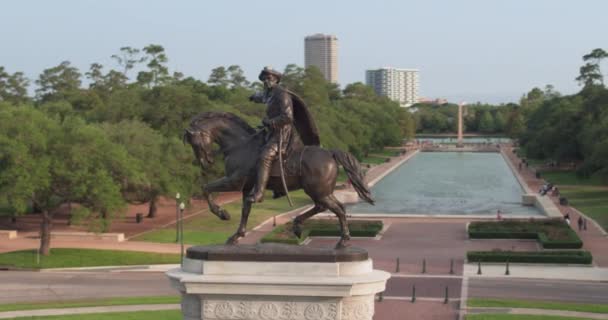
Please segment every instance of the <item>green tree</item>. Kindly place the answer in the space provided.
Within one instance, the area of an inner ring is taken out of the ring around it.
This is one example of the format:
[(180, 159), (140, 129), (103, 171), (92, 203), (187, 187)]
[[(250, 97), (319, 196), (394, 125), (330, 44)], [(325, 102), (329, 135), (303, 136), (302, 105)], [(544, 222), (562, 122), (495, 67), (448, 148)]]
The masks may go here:
[(127, 46), (120, 48), (120, 52), (117, 54), (111, 56), (112, 59), (116, 60), (118, 64), (122, 67), (122, 74), (125, 79), (128, 79), (128, 72), (136, 66), (137, 64), (145, 62), (147, 59), (147, 57), (141, 55), (141, 50)]
[(74, 94), (79, 90), (81, 83), (81, 75), (77, 68), (71, 66), (70, 61), (63, 61), (57, 66), (43, 70), (43, 72), (35, 82), (38, 87), (36, 90), (36, 95), (39, 101), (44, 102), (54, 100), (68, 99), (69, 96)]
[(101, 131), (85, 124), (82, 120), (70, 118), (61, 123), (32, 108), (0, 110), (0, 143), (4, 152), (0, 155), (0, 191), (19, 214), (25, 212), (28, 202), (41, 210), (42, 215), (40, 253), (47, 256), (50, 252), (50, 240), (52, 221), (55, 210), (62, 204), (70, 202), (79, 204), (79, 211), (83, 216), (93, 217), (98, 215), (103, 218), (104, 226), (107, 226), (113, 214), (125, 205), (119, 192), (122, 181), (129, 181), (136, 176), (131, 160), (125, 150), (110, 142)]
[(158, 197), (165, 195), (174, 195), (177, 191), (186, 196), (191, 192), (191, 186), (196, 176), (197, 168), (192, 166), (191, 152), (175, 139), (168, 139), (141, 121), (122, 121), (115, 124), (106, 123), (101, 126), (113, 142), (123, 146), (141, 169), (144, 178), (140, 181), (133, 181), (124, 191), (125, 198), (130, 202), (149, 203), (148, 218), (156, 217)]
[(582, 85), (586, 87), (592, 86), (597, 84), (602, 86), (604, 85), (603, 76), (601, 69), (601, 63), (604, 59), (608, 58), (608, 52), (600, 48), (596, 48), (589, 53), (583, 56), (583, 61), (587, 63), (580, 67), (579, 76), (575, 79)]
[(16, 104), (21, 104), (27, 102), (29, 99), (27, 95), (27, 88), (29, 85), (29, 81), (22, 72), (17, 72), (10, 74), (5, 71), (4, 67), (0, 66), (0, 101), (7, 101)]
[(229, 76), (229, 82), (233, 88), (241, 88), (249, 86), (249, 82), (244, 75), (244, 73), (240, 66), (236, 65), (231, 65), (227, 68), (227, 72)]
[(163, 46), (155, 44), (151, 44), (143, 48), (143, 50), (147, 55), (148, 65), (147, 63), (148, 71), (140, 71), (137, 78), (139, 83), (148, 87), (153, 86), (157, 86), (163, 84), (169, 80), (169, 72), (166, 64), (168, 60)]
[(494, 132), (495, 129), (495, 125), (494, 120), (490, 112), (486, 110), (484, 110), (482, 115), (479, 121), (479, 131), (483, 133), (490, 133)]
[(596, 85), (603, 84), (603, 76), (600, 70), (599, 65), (591, 63), (586, 63), (585, 65), (581, 66), (579, 71), (579, 75), (576, 79), (579, 83), (585, 87), (590, 87)]
[(230, 82), (226, 68), (222, 66), (212, 69), (211, 73), (207, 82), (212, 85), (215, 86), (227, 87)]
[(498, 111), (496, 111), (494, 117), (494, 131), (497, 132), (504, 132), (506, 124), (506, 121), (504, 117), (502, 112)]

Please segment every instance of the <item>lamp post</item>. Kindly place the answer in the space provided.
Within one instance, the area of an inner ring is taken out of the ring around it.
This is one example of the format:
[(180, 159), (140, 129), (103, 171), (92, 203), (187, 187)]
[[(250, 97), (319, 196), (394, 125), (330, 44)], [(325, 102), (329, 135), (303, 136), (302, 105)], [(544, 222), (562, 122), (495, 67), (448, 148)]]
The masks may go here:
[(176, 204), (176, 237), (175, 242), (178, 243), (179, 239), (179, 200), (181, 196), (179, 192), (175, 194)]
[(183, 236), (183, 212), (185, 208), (185, 206), (184, 202), (181, 202), (179, 206), (180, 217), (179, 218), (179, 225), (180, 243), (181, 247), (180, 254), (181, 267), (183, 268), (184, 247)]

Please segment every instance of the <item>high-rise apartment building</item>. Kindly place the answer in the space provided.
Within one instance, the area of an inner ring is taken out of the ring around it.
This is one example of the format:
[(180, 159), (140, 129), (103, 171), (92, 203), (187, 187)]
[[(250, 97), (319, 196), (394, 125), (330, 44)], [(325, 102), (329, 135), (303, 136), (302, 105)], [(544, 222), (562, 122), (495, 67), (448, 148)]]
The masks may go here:
[(418, 70), (414, 69), (381, 68), (376, 70), (366, 70), (366, 84), (372, 87), (378, 95), (388, 96), (392, 100), (397, 102), (403, 107), (408, 107), (418, 102), (419, 81), (418, 74)]
[(324, 76), (326, 80), (332, 83), (338, 83), (338, 56), (337, 52), (338, 48), (337, 43), (337, 37), (334, 35), (315, 34), (305, 37), (305, 67), (314, 66), (318, 67)]

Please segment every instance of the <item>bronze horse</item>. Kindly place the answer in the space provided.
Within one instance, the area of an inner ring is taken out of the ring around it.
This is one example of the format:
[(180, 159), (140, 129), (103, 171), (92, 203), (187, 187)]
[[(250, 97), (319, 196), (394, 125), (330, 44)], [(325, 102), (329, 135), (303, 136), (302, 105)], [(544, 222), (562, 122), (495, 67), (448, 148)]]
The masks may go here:
[[(255, 162), (264, 140), (264, 131), (257, 131), (236, 115), (225, 112), (204, 112), (193, 118), (189, 128), (185, 130), (184, 141), (190, 144), (199, 163), (204, 170), (214, 163), (213, 144), (219, 145), (219, 152), (223, 154), (225, 165), (225, 176), (203, 186), (203, 195), (207, 201), (211, 212), (223, 220), (231, 219), (229, 214), (214, 202), (211, 193), (220, 192), (238, 191), (243, 193), (243, 204), (240, 225), (236, 232), (227, 240), (227, 244), (234, 244), (245, 235), (247, 222), (251, 208), (251, 203), (244, 200), (254, 185), (256, 171)], [(304, 146), (296, 140), (288, 157), (296, 164), (295, 173), (285, 175), (288, 190), (304, 189), (305, 193), (314, 201), (314, 207), (296, 217), (293, 222), (293, 231), (299, 238), (302, 232), (301, 225), (305, 220), (328, 209), (338, 217), (341, 229), (341, 237), (335, 248), (342, 248), (350, 238), (344, 207), (333, 194), (338, 173), (338, 165), (342, 165), (357, 193), (364, 200), (372, 204), (374, 203), (369, 190), (365, 184), (359, 163), (351, 154), (337, 150), (328, 150), (315, 146)], [(284, 195), (283, 187), (279, 176), (271, 174), (267, 187), (276, 194)]]

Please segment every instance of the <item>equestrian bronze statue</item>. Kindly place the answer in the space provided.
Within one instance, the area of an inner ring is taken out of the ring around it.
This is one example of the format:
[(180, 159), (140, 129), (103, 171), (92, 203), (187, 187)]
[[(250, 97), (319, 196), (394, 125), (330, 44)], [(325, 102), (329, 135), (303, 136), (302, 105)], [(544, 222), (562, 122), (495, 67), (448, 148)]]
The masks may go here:
[(213, 144), (217, 144), (225, 162), (225, 176), (203, 186), (203, 195), (206, 199), (212, 213), (224, 220), (230, 219), (229, 214), (214, 202), (211, 193), (216, 192), (240, 191), (243, 195), (243, 204), (240, 225), (236, 232), (227, 240), (227, 244), (234, 244), (245, 235), (247, 222), (253, 203), (262, 202), (265, 188), (273, 191), (275, 197), (288, 196), (287, 192), (302, 188), (314, 203), (314, 207), (296, 217), (293, 222), (293, 232), (300, 238), (302, 231), (301, 224), (307, 219), (320, 212), (330, 210), (338, 217), (341, 229), (341, 237), (335, 248), (343, 248), (350, 237), (344, 207), (333, 194), (338, 173), (338, 165), (342, 166), (360, 198), (372, 204), (371, 194), (364, 181), (359, 162), (349, 153), (338, 150), (329, 150), (321, 148), (317, 129), (312, 117), (303, 101), (295, 94), (279, 85), (281, 73), (265, 67), (258, 77), (264, 83), (264, 92), (253, 95), (250, 100), (267, 104), (266, 116), (262, 121), (263, 126), (257, 131), (236, 115), (225, 112), (209, 112), (201, 113), (193, 119), (184, 134), (184, 141), (190, 144), (203, 170), (214, 162)]

